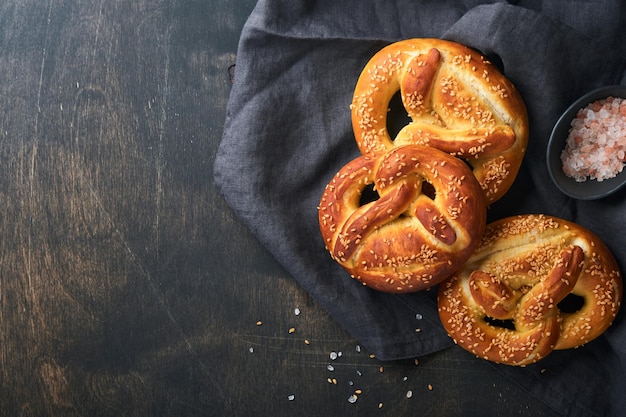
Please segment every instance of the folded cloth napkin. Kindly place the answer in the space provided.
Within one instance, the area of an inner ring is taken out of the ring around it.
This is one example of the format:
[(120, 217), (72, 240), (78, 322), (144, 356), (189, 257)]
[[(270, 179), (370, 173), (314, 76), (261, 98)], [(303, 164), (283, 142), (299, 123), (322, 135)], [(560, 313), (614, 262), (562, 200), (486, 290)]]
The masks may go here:
[[(626, 62), (626, 8), (620, 0), (586, 2), (568, 0), (484, 1), (458, 0), (381, 2), (357, 0), (260, 0), (244, 27), (238, 48), (235, 76), (228, 107), (224, 133), (214, 165), (215, 183), (232, 209), (302, 287), (336, 318), (349, 332), (380, 359), (387, 360), (420, 356), (452, 346), (438, 319), (435, 290), (406, 295), (383, 294), (362, 286), (335, 263), (324, 249), (317, 222), (317, 208), (324, 186), (341, 167), (359, 155), (351, 128), (349, 107), (356, 81), (366, 62), (375, 52), (391, 42), (416, 37), (435, 37), (455, 41), (477, 49), (498, 65), (523, 95), (529, 112), (530, 136), (526, 157), (516, 182), (504, 198), (489, 207), (489, 220), (525, 213), (543, 213), (575, 221), (597, 233), (613, 251), (622, 269), (626, 270), (626, 249), (619, 238), (626, 223), (626, 191), (598, 201), (575, 201), (559, 193), (550, 181), (545, 160), (546, 146), (550, 131), (562, 111), (578, 96), (597, 87), (621, 82)], [(538, 364), (522, 368), (494, 365), (499, 370), (556, 410), (569, 415), (615, 415), (626, 407), (626, 401), (621, 393), (625, 389), (626, 327), (623, 310), (607, 333), (581, 349), (554, 352)]]

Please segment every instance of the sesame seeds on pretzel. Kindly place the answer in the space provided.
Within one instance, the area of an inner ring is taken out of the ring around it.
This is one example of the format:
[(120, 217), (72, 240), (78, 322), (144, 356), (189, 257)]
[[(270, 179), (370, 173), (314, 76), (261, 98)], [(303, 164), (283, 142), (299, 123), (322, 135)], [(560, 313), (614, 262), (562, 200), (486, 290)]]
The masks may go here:
[[(358, 147), (363, 154), (381, 154), (396, 146), (407, 144), (421, 144), (437, 148), (467, 161), (471, 166), (489, 204), (501, 198), (510, 187), (521, 165), (528, 139), (528, 121), (524, 102), (512, 83), (479, 53), (458, 43), (437, 39), (422, 38), (405, 40), (388, 45), (373, 56), (362, 72), (356, 85), (351, 107), (353, 128)], [(400, 91), (402, 103), (411, 121), (392, 139), (387, 127), (388, 106), (393, 96)]]
[[(413, 292), (431, 287), (446, 278), (466, 261), (478, 243), (486, 223), (486, 205), (478, 183), (465, 163), (437, 149), (418, 145), (406, 145), (379, 156), (364, 155), (350, 162), (340, 170), (326, 187), (319, 206), (319, 224), (326, 247), (333, 258), (363, 284), (384, 292), (399, 293)], [(379, 198), (362, 204), (361, 197), (365, 189), (372, 184)], [(435, 195), (427, 194), (426, 189), (432, 186)]]
[[(500, 220), (488, 225), (480, 245), (461, 269), (454, 273), (450, 279), (440, 286), (438, 300), (440, 317), (445, 329), (458, 345), (480, 357), (498, 363), (521, 366), (536, 362), (555, 350), (578, 347), (596, 338), (608, 328), (617, 314), (622, 300), (623, 286), (619, 268), (612, 254), (599, 238), (581, 226), (568, 221), (543, 215), (521, 215)], [(573, 309), (565, 305), (568, 297), (579, 298), (582, 304)]]

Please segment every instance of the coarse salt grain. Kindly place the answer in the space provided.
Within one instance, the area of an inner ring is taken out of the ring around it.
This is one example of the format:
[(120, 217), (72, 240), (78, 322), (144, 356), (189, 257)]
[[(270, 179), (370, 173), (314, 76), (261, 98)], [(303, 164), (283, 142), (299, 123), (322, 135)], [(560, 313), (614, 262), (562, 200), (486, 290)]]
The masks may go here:
[(621, 98), (609, 97), (605, 99), (598, 100), (579, 110), (576, 117), (571, 123), (571, 128), (566, 142), (566, 146), (561, 155), (564, 173), (578, 182), (594, 179), (601, 181), (614, 177), (622, 171), (626, 160), (626, 100)]

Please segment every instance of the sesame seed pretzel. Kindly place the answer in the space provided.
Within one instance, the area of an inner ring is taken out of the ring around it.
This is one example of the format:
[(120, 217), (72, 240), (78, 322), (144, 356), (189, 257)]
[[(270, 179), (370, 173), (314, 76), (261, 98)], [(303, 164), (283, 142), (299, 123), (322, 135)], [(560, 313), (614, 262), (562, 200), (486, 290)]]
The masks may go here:
[[(522, 366), (539, 361), (554, 350), (576, 348), (596, 338), (610, 326), (620, 307), (623, 290), (620, 270), (612, 254), (599, 238), (579, 225), (564, 220), (542, 215), (521, 215), (500, 220), (488, 225), (479, 246), (463, 267), (439, 288), (438, 301), (440, 317), (445, 329), (458, 345), (480, 357), (494, 362), (517, 366)], [(577, 303), (568, 302), (567, 297), (578, 299)]]
[[(320, 230), (330, 255), (355, 278), (364, 284), (380, 291), (395, 293), (415, 292), (432, 286), (442, 281), (463, 264), (477, 245), (486, 225), (486, 205), (478, 183), (465, 163), (437, 149), (418, 145), (405, 145), (378, 157), (364, 155), (351, 161), (338, 172), (326, 187), (319, 206)], [(361, 202), (364, 190), (372, 184), (379, 197), (366, 203)], [(435, 189), (435, 196), (426, 193), (426, 182)]]
[[(410, 143), (432, 146), (465, 160), (470, 164), (489, 204), (501, 198), (511, 186), (523, 159), (528, 139), (528, 121), (524, 102), (512, 83), (479, 53), (460, 44), (444, 40), (423, 38), (400, 41), (387, 46), (374, 55), (366, 65), (357, 82), (351, 107), (353, 129), (358, 146), (362, 154), (380, 154), (393, 147)], [(392, 139), (387, 127), (387, 116), (391, 99), (398, 92), (411, 121)]]

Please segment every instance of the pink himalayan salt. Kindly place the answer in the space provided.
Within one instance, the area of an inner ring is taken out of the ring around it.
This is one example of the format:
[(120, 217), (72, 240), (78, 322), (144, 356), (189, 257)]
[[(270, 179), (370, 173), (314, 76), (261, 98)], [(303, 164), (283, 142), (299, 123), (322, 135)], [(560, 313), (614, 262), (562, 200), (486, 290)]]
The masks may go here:
[(626, 161), (626, 100), (619, 98), (609, 97), (605, 99), (598, 100), (579, 110), (576, 117), (572, 122), (565, 148), (561, 155), (564, 173), (578, 182), (585, 182), (588, 178), (600, 181), (614, 177), (621, 172)]

